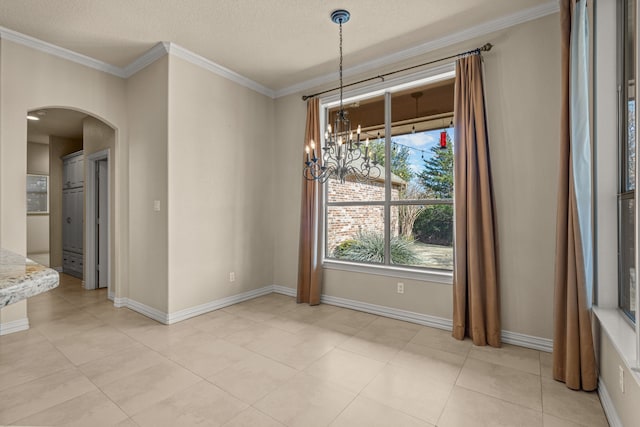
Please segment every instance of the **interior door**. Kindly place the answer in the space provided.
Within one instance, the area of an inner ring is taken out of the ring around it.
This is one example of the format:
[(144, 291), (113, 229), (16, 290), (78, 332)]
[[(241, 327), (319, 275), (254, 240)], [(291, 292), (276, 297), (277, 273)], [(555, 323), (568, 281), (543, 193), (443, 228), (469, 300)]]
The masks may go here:
[(97, 194), (96, 199), (97, 203), (96, 212), (99, 214), (96, 222), (97, 252), (97, 256), (98, 288), (103, 288), (108, 286), (108, 228), (108, 199), (108, 163), (105, 159), (96, 162), (97, 175), (96, 173), (97, 183), (96, 184)]

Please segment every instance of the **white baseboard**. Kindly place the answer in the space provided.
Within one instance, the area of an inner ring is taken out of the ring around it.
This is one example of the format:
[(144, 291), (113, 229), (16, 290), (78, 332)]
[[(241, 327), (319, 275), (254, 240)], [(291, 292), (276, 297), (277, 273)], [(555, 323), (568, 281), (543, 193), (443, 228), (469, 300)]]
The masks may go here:
[(168, 314), (167, 320), (166, 324), (171, 324), (222, 308), (241, 302), (269, 294), (273, 292), (273, 286), (269, 285), (257, 289), (216, 300), (197, 306), (192, 307)]
[(114, 307), (119, 308), (127, 308), (137, 312), (145, 316), (164, 324), (167, 324), (167, 313), (163, 312), (159, 310), (129, 298), (125, 297), (113, 297)]
[(404, 310), (383, 306), (352, 300), (326, 295), (321, 295), (321, 302), (328, 304), (387, 317), (427, 326), (452, 331), (452, 320), (434, 316), (422, 314)]
[(272, 288), (274, 293), (276, 293), (292, 297), (296, 297), (297, 293), (297, 290), (292, 288), (278, 285), (273, 285)]
[(604, 383), (600, 377), (598, 383), (598, 394), (608, 421), (611, 427), (624, 427), (620, 419), (613, 403), (606, 387)]
[(167, 313), (134, 300), (126, 298), (126, 307), (141, 314), (159, 322), (164, 324), (168, 324), (168, 317)]
[(553, 340), (524, 334), (507, 331), (503, 330), (501, 333), (501, 341), (504, 343), (551, 353), (553, 349)]
[(19, 319), (14, 321), (4, 323), (0, 323), (0, 336), (22, 331), (29, 329), (29, 323), (28, 318)]
[(124, 297), (115, 297), (115, 295), (113, 299), (114, 305), (114, 307), (118, 308), (127, 307), (128, 298)]
[[(452, 331), (452, 320), (444, 318), (383, 306), (337, 297), (326, 295), (321, 295), (321, 302), (328, 304), (396, 319), (419, 324), (449, 331)], [(553, 348), (553, 341), (550, 339), (533, 336), (503, 330), (501, 336), (502, 342), (519, 346), (547, 352), (551, 352)], [(296, 290), (292, 288), (278, 285), (273, 285), (273, 292), (294, 297), (296, 296)]]
[[(113, 298), (115, 307), (126, 307), (164, 324), (171, 324), (238, 303), (272, 293), (276, 293), (292, 297), (296, 297), (296, 289), (278, 285), (269, 285), (261, 288), (213, 301), (197, 306), (171, 313), (166, 313), (128, 298)], [(383, 306), (327, 295), (321, 295), (321, 302), (327, 304), (351, 309), (440, 329), (452, 331), (452, 320), (444, 318)], [(505, 343), (547, 352), (551, 352), (553, 347), (552, 340), (508, 331), (502, 331), (501, 340)]]
[(122, 307), (131, 309), (152, 319), (164, 324), (172, 324), (241, 302), (261, 296), (266, 295), (273, 292), (273, 286), (269, 285), (261, 288), (216, 300), (197, 306), (192, 307), (172, 313), (167, 313), (126, 297), (117, 297), (113, 298), (114, 306), (118, 308)]

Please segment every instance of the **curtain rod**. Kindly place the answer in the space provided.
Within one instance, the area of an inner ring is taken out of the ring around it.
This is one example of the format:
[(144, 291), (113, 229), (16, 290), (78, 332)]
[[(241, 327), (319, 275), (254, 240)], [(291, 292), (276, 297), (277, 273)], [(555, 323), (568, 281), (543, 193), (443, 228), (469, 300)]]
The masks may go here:
[[(368, 78), (342, 86), (344, 88), (349, 87), (373, 80), (380, 79), (384, 81), (385, 77), (395, 74), (421, 67), (443, 61), (464, 56), (475, 54), (479, 54), (482, 52), (489, 52), (493, 46), (491, 43), (487, 43), (481, 47), (464, 52), (434, 60), (409, 67)], [(303, 95), (301, 100), (305, 101), (311, 98), (340, 89), (340, 87), (334, 87), (336, 88), (329, 89), (309, 95)]]

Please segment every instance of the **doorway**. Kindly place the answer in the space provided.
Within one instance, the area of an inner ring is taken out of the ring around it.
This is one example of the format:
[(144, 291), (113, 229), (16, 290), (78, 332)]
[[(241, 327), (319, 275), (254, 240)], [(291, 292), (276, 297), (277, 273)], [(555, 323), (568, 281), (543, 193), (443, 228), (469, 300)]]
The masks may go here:
[(109, 170), (110, 164), (110, 150), (106, 149), (91, 154), (86, 157), (87, 165), (86, 194), (87, 198), (86, 211), (86, 241), (88, 250), (86, 254), (85, 289), (91, 289), (108, 288), (109, 299), (113, 299), (113, 292), (111, 288), (110, 267), (111, 262), (110, 255), (111, 249), (110, 232), (111, 228), (110, 207), (110, 174)]

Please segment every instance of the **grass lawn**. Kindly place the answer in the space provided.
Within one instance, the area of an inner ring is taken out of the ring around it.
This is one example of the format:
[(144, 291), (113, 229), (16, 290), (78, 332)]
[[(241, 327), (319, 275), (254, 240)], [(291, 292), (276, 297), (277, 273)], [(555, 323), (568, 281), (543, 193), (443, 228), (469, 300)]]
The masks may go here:
[(448, 270), (453, 270), (453, 247), (427, 244), (418, 241), (414, 241), (412, 248), (420, 260), (415, 266)]

